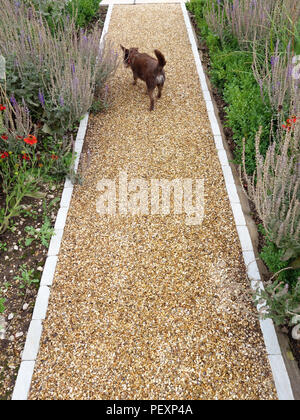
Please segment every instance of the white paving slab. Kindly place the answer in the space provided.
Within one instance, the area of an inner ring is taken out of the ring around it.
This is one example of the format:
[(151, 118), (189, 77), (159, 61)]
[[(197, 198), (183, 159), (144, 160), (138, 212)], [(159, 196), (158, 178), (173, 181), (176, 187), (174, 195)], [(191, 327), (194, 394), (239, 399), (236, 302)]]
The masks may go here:
[(40, 320), (33, 319), (30, 324), (27, 334), (26, 340), (24, 348), (22, 355), (22, 361), (33, 361), (36, 359), (39, 347), (40, 339), (42, 331), (42, 321)]
[(18, 374), (14, 388), (14, 390), (12, 396), (12, 400), (27, 400), (28, 395), (31, 383), (31, 380), (33, 373), (35, 362), (36, 361), (22, 361), (19, 369)]
[(58, 258), (58, 256), (48, 256), (46, 260), (46, 261), (41, 279), (40, 286), (52, 286), (57, 262)]

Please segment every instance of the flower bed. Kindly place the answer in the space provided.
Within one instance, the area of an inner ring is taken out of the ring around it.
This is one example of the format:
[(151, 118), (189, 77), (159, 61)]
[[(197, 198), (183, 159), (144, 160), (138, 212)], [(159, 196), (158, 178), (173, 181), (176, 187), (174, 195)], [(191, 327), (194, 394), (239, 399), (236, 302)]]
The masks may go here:
[[(10, 399), (20, 362), (20, 353), (23, 349), (47, 253), (66, 176), (74, 182), (80, 182), (80, 175), (75, 174), (73, 167), (76, 155), (73, 150), (73, 142), (81, 119), (90, 109), (98, 111), (106, 108), (108, 99), (106, 81), (116, 68), (118, 57), (109, 45), (99, 49), (99, 44), (106, 8), (99, 9), (96, 0), (74, 0), (70, 2), (46, 0), (37, 2), (3, 0), (0, 13), (0, 49), (6, 61), (6, 80), (0, 80), (0, 271), (0, 399)], [(13, 24), (6, 25), (7, 20)]]
[[(257, 291), (257, 300), (265, 299), (269, 307), (262, 316), (272, 318), (276, 324), (284, 327), (291, 337), (293, 331), (295, 336), (300, 317), (300, 178), (299, 174), (300, 152), (300, 98), (299, 94), (300, 80), (296, 65), (300, 52), (300, 2), (280, 0), (276, 1), (228, 0), (217, 1), (192, 0), (187, 6), (191, 14), (195, 29), (199, 38), (206, 67), (209, 74), (229, 145), (241, 170), (241, 181), (250, 200), (254, 218), (259, 228), (259, 248), (260, 256), (268, 268), (269, 274), (265, 279), (265, 292)], [(292, 346), (300, 368), (300, 343), (291, 338)]]

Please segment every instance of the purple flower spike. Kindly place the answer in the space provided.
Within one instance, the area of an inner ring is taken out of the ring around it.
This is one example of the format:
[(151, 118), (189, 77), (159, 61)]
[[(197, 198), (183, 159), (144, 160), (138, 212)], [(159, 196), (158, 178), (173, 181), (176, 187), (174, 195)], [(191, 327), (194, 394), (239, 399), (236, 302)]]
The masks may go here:
[(40, 102), (43, 107), (45, 107), (45, 101), (43, 93), (42, 94), (41, 90), (39, 90), (38, 97)]
[(10, 100), (11, 103), (14, 108), (17, 108), (18, 105), (16, 100), (14, 96), (15, 95), (11, 95)]

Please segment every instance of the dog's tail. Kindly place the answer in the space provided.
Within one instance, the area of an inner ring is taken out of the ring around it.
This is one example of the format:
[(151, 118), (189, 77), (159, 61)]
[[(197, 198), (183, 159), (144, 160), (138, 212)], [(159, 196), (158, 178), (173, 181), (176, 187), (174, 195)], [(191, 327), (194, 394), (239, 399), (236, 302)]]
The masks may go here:
[(154, 52), (158, 60), (158, 71), (161, 71), (164, 66), (166, 65), (166, 61), (164, 55), (158, 50), (154, 50)]

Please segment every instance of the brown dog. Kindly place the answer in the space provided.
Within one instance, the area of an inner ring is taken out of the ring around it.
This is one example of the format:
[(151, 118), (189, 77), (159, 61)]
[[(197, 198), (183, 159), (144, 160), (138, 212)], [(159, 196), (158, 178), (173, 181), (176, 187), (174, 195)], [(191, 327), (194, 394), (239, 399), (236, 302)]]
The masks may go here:
[(120, 45), (123, 51), (124, 55), (124, 65), (127, 67), (131, 67), (133, 74), (134, 81), (133, 84), (136, 84), (138, 78), (142, 80), (146, 83), (147, 88), (147, 92), (150, 98), (150, 111), (154, 110), (154, 102), (153, 93), (156, 87), (158, 88), (158, 93), (157, 98), (160, 98), (162, 90), (165, 80), (165, 73), (163, 68), (166, 64), (165, 58), (161, 52), (157, 50), (154, 50), (157, 60), (145, 53), (139, 53), (137, 48), (132, 48), (128, 49)]

